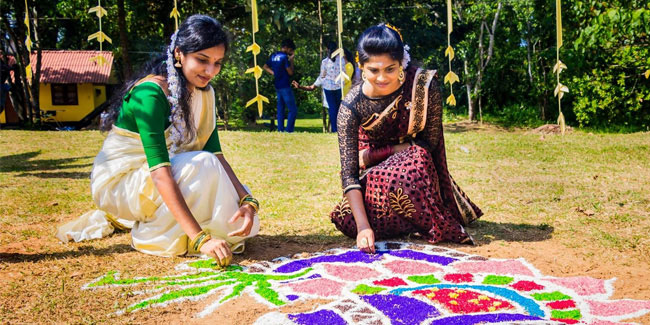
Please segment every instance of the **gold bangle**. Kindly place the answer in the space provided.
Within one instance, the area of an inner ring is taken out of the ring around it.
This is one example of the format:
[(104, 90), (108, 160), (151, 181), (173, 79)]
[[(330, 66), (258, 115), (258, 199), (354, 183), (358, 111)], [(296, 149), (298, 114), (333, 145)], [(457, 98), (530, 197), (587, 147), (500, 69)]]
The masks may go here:
[(243, 203), (244, 204), (248, 204), (252, 206), (256, 213), (259, 209), (259, 201), (252, 197), (251, 197), (244, 198)]
[(196, 246), (197, 242), (199, 242), (203, 237), (207, 235), (207, 233), (203, 230), (202, 230), (189, 242), (189, 246), (193, 248)]
[(250, 197), (251, 198), (253, 197), (249, 194), (247, 194), (239, 200), (239, 206), (242, 206), (245, 199)]
[(255, 213), (257, 213), (259, 209), (259, 206), (258, 206), (251, 202), (246, 202), (243, 204), (247, 204), (252, 207)]
[(196, 247), (195, 250), (196, 252), (200, 252), (201, 247), (210, 240), (212, 239), (210, 235), (208, 234), (206, 234), (202, 239), (202, 240), (198, 242)]

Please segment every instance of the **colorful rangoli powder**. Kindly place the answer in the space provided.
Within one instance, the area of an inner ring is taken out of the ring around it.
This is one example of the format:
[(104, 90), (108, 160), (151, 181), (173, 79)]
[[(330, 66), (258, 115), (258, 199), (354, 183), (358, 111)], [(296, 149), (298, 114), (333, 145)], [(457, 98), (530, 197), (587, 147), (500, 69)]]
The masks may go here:
[[(650, 301), (626, 300), (609, 300), (613, 293), (612, 280), (603, 280), (586, 277), (559, 278), (544, 276), (524, 259), (498, 260), (475, 256), (442, 247), (392, 242), (388, 244), (379, 242), (377, 254), (367, 254), (354, 249), (339, 249), (313, 254), (299, 254), (272, 262), (262, 261), (245, 267), (231, 266), (224, 270), (215, 269), (214, 260), (189, 261), (178, 265), (176, 274), (120, 279), (118, 272), (111, 272), (87, 284), (82, 288), (93, 290), (109, 290), (113, 287), (127, 287), (145, 297), (118, 313), (128, 312), (192, 300), (210, 299), (207, 305), (196, 317), (208, 317), (225, 303), (247, 294), (270, 308), (270, 312), (260, 315), (255, 325), (278, 324), (401, 324), (494, 324), (531, 323), (538, 324), (556, 322), (568, 324), (621, 325), (621, 321), (650, 312)], [(306, 312), (301, 312), (312, 300), (314, 308)]]

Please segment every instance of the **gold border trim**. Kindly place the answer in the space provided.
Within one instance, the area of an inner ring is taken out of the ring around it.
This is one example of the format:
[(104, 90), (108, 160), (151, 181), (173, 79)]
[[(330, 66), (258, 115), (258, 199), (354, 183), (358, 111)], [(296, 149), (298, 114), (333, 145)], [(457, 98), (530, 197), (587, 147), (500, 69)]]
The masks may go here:
[(399, 103), (403, 97), (401, 93), (396, 99), (389, 105), (379, 114), (375, 113), (360, 125), (365, 130), (369, 130), (376, 126), (395, 110), (396, 110)]
[(111, 224), (114, 228), (123, 231), (127, 231), (131, 229), (131, 228), (128, 227), (119, 222), (116, 218), (111, 215), (107, 213), (106, 213), (105, 217)]
[(139, 133), (131, 131), (127, 129), (122, 128), (115, 125), (112, 126), (112, 131), (117, 134), (119, 135), (137, 139), (140, 139), (140, 137)]
[(355, 189), (362, 189), (362, 186), (358, 184), (353, 184), (351, 185), (350, 185), (343, 189), (344, 194), (350, 190)]
[[(424, 129), (427, 114), (428, 98), (428, 92), (431, 81), (437, 72), (434, 70), (426, 70), (424, 72), (419, 68), (416, 73), (414, 85), (412, 89), (412, 95), (411, 102), (413, 103), (413, 107), (411, 110), (409, 118), (409, 125), (407, 135), (413, 136)], [(416, 93), (423, 93), (423, 98), (416, 98)], [(418, 125), (414, 125), (418, 119)]]
[(167, 166), (171, 166), (171, 163), (169, 162), (165, 162), (161, 163), (149, 168), (149, 171), (152, 172), (157, 169)]

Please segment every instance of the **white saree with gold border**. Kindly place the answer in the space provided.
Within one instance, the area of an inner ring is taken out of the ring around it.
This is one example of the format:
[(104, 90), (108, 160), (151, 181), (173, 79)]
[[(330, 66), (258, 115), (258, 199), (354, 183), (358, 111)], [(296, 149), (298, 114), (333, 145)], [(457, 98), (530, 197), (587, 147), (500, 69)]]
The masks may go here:
[[(57, 237), (63, 241), (73, 239), (77, 241), (102, 237), (112, 232), (108, 227), (131, 228), (132, 247), (145, 253), (163, 256), (171, 256), (198, 253), (188, 250), (188, 238), (167, 207), (152, 181), (143, 146), (138, 133), (113, 126), (94, 162), (91, 174), (91, 190), (93, 199), (100, 211), (92, 211), (59, 228)], [(204, 230), (210, 233), (213, 238), (223, 239), (229, 243), (233, 252), (240, 253), (244, 250), (244, 240), (257, 234), (259, 230), (259, 219), (256, 214), (251, 232), (248, 237), (231, 237), (227, 234), (240, 228), (244, 222), (241, 218), (232, 224), (228, 222), (238, 209), (239, 197), (225, 170), (214, 153), (201, 151), (216, 126), (214, 91), (211, 87), (205, 91), (196, 89), (192, 96), (192, 114), (196, 132), (195, 138), (181, 147), (177, 154), (170, 153), (172, 175), (178, 184), (184, 198), (194, 217)], [(171, 145), (169, 127), (165, 132), (168, 150)]]

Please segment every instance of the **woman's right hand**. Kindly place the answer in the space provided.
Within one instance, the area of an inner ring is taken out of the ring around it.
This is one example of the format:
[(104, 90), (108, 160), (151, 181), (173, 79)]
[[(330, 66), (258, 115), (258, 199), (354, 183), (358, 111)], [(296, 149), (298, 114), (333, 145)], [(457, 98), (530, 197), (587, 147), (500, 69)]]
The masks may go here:
[(368, 253), (375, 253), (375, 238), (373, 229), (369, 227), (365, 228), (359, 230), (357, 236), (357, 247), (362, 251)]
[(227, 242), (223, 240), (219, 239), (212, 238), (206, 243), (201, 246), (200, 252), (214, 258), (219, 266), (224, 267), (230, 264), (233, 255)]

